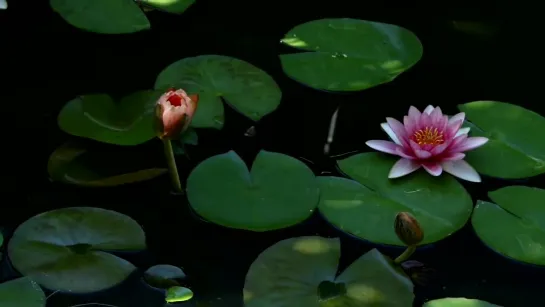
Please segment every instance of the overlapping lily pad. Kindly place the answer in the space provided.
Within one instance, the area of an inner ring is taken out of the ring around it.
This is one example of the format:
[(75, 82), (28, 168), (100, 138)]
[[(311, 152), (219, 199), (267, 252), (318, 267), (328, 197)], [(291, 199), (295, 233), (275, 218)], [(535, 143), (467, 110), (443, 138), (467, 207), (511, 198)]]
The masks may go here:
[(212, 222), (226, 227), (256, 231), (265, 231), (283, 228), (294, 225), (310, 217), (318, 202), (319, 196), (318, 186), (313, 172), (302, 162), (289, 156), (274, 152), (262, 151), (256, 157), (250, 171), (243, 160), (233, 150), (205, 160), (194, 169), (187, 180), (187, 194), (191, 206), (199, 215)]
[(425, 235), (421, 245), (435, 242), (443, 239), (463, 227), (470, 217), (472, 210), (472, 201), (470, 196), (460, 183), (452, 177), (448, 175), (433, 177), (421, 171), (416, 172), (408, 176), (396, 179), (388, 179), (389, 171), (395, 162), (395, 158), (377, 153), (361, 153), (338, 161), (339, 169), (357, 182), (343, 178), (329, 177), (319, 177), (321, 193), (319, 209), (323, 216), (330, 222), (342, 230), (369, 241), (377, 243), (400, 246), (404, 245), (396, 235), (392, 225), (398, 212), (410, 212), (419, 222)]
[(144, 232), (138, 224), (129, 217), (116, 212), (98, 208), (80, 207), (71, 207), (45, 212), (31, 218), (18, 227), (8, 245), (8, 255), (14, 268), (22, 274), (30, 278), (48, 289), (77, 293), (88, 293), (107, 289), (121, 283), (136, 269), (135, 265), (106, 251), (139, 251), (146, 248)]
[[(96, 164), (105, 164), (104, 157), (100, 157), (93, 159), (93, 153), (88, 151), (84, 146), (74, 143), (66, 143), (54, 151), (49, 158), (48, 167), (48, 172), (52, 180), (76, 185), (92, 187), (98, 187), (115, 186), (149, 180), (168, 172), (166, 168), (151, 168), (123, 173), (112, 173), (112, 167), (102, 168), (106, 173), (100, 172)], [(114, 160), (121, 162), (124, 157), (117, 157), (109, 156)], [(108, 161), (111, 165), (113, 161)]]
[(441, 298), (443, 299), (438, 299), (426, 302), (422, 307), (502, 307), (485, 301), (475, 299), (459, 298)]
[(283, 70), (289, 77), (310, 87), (321, 90), (338, 91), (355, 91), (364, 90), (391, 81), (418, 62), (422, 56), (423, 48), (419, 40), (414, 33), (404, 28), (394, 25), (369, 21), (345, 18), (339, 19), (324, 19), (312, 21), (299, 25), (290, 30), (281, 41), (284, 44), (306, 52), (280, 55)]
[(392, 265), (392, 261), (374, 249), (359, 258), (337, 277), (338, 264), (340, 256), (340, 240), (336, 238), (329, 239), (315, 236), (293, 238), (281, 241), (270, 247), (260, 254), (250, 267), (246, 277), (244, 288), (244, 295), (245, 307), (271, 307), (282, 306), (315, 307), (331, 306), (342, 307), (371, 306), (411, 306), (414, 298), (413, 291), (413, 285), (408, 277)]
[(459, 105), (459, 109), (466, 113), (466, 118), (472, 123), (466, 123), (467, 126), (472, 128), (472, 135), (489, 137), (490, 141), (483, 146), (467, 153), (466, 159), (478, 172), (489, 176), (508, 179), (518, 179), (545, 173), (545, 139), (542, 135), (542, 131), (545, 131), (545, 118), (534, 112), (512, 104), (494, 101), (476, 101)]
[(171, 13), (180, 14), (186, 11), (191, 5), (195, 3), (195, 0), (137, 0), (135, 1), (140, 2), (151, 7), (159, 9), (163, 11)]
[(96, 94), (80, 96), (68, 102), (61, 111), (58, 117), (58, 123), (60, 128), (67, 133), (77, 136), (95, 140), (101, 142), (119, 145), (137, 145), (145, 142), (155, 137), (155, 132), (153, 128), (154, 114), (154, 106), (161, 93), (154, 91), (139, 91), (125, 97), (118, 102), (114, 101), (109, 95), (103, 94)]
[(522, 262), (545, 266), (545, 190), (541, 189), (522, 186), (510, 186), (495, 191), (489, 192), (489, 196), (494, 203), (482, 201), (477, 202), (472, 218), (472, 224), (478, 237), (493, 250), (503, 255)]
[(144, 274), (144, 279), (148, 285), (157, 288), (163, 289), (167, 289), (174, 286), (179, 286), (177, 279), (182, 279), (186, 277), (186, 276), (182, 269), (172, 265), (160, 264), (150, 267)]
[(0, 283), (0, 306), (5, 307), (45, 307), (46, 303), (46, 296), (40, 287), (33, 281), (26, 277), (24, 277), (2, 283)]
[(203, 55), (195, 57), (183, 59), (173, 63), (166, 68), (158, 75), (155, 85), (156, 89), (165, 89), (172, 86), (178, 88), (182, 88), (189, 92), (199, 94), (199, 104), (191, 125), (198, 128), (211, 128), (222, 129), (224, 120), (224, 112), (221, 97), (232, 107), (250, 119), (257, 121), (277, 108), (281, 99), (281, 92), (277, 84), (267, 73), (247, 62), (234, 58), (218, 55)]

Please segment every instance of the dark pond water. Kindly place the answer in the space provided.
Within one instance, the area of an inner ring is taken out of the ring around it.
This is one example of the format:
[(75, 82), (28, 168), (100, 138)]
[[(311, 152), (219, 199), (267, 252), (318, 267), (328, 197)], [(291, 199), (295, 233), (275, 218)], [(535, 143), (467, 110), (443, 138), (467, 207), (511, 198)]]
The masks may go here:
[[(174, 60), (204, 54), (221, 54), (245, 60), (265, 70), (277, 81), (283, 92), (282, 105), (256, 125), (257, 136), (249, 138), (243, 134), (253, 123), (226, 107), (226, 127), (221, 131), (199, 131), (199, 146), (190, 148), (190, 161), (179, 158), (182, 180), (196, 164), (210, 156), (233, 149), (250, 162), (260, 148), (306, 159), (317, 174), (334, 170), (334, 161), (322, 154), (332, 113), (340, 106), (337, 129), (332, 147), (333, 155), (360, 150), (367, 151), (365, 140), (385, 138), (378, 126), (386, 116), (401, 118), (412, 104), (423, 109), (427, 104), (440, 105), (445, 113), (455, 114), (457, 104), (483, 99), (509, 102), (545, 114), (540, 87), (533, 86), (530, 75), (536, 70), (529, 39), (536, 35), (510, 4), (450, 7), (442, 2), (429, 7), (422, 4), (396, 9), (394, 4), (364, 6), (358, 1), (339, 0), (322, 4), (312, 1), (199, 1), (180, 17), (156, 13), (148, 15), (154, 30), (130, 35), (101, 35), (83, 32), (68, 25), (48, 7), (47, 0), (32, 6), (26, 1), (12, 1), (8, 12), (1, 12), (3, 61), (2, 70), (6, 78), (4, 93), (15, 91), (2, 101), (5, 111), (2, 123), (4, 162), (0, 222), (8, 234), (21, 222), (40, 212), (68, 206), (94, 206), (115, 210), (131, 216), (144, 226), (148, 239), (149, 252), (128, 258), (143, 268), (156, 263), (168, 263), (183, 267), (197, 296), (210, 302), (208, 306), (242, 306), (241, 291), (248, 266), (263, 249), (281, 239), (301, 235), (342, 236), (343, 262), (348, 263), (374, 246), (340, 234), (316, 216), (304, 224), (278, 232), (259, 234), (228, 230), (203, 222), (191, 215), (184, 197), (171, 195), (168, 176), (130, 186), (99, 189), (82, 188), (49, 182), (46, 168), (47, 160), (52, 151), (68, 139), (57, 127), (56, 116), (65, 102), (82, 93), (104, 92), (122, 96), (136, 90), (151, 88), (158, 73)], [(397, 24), (414, 32), (423, 41), (424, 57), (415, 67), (392, 82), (366, 91), (347, 94), (324, 93), (307, 88), (287, 78), (281, 70), (277, 55), (288, 51), (279, 45), (279, 39), (296, 24), (326, 17), (347, 17)], [(435, 247), (417, 253), (414, 258), (427, 263), (439, 272), (439, 278), (430, 286), (416, 288), (416, 306), (429, 299), (452, 296), (478, 298), (505, 306), (543, 306), (543, 270), (511, 262), (493, 253), (478, 241), (470, 228), (466, 228)], [(57, 294), (49, 299), (48, 306), (68, 306), (89, 302), (100, 302), (123, 307), (162, 306), (162, 296), (135, 282), (89, 297), (74, 297)], [(154, 140), (140, 146), (124, 148), (94, 144), (104, 155), (104, 167), (109, 167), (107, 157), (113, 153), (125, 155), (127, 160), (145, 166), (165, 166), (161, 143)], [(475, 199), (486, 199), (486, 193), (506, 183), (486, 177), (480, 185), (465, 185)], [(458, 19), (485, 23), (489, 30), (456, 30), (451, 23)], [(542, 177), (530, 180), (528, 184), (544, 187)], [(14, 277), (4, 261), (3, 279)]]

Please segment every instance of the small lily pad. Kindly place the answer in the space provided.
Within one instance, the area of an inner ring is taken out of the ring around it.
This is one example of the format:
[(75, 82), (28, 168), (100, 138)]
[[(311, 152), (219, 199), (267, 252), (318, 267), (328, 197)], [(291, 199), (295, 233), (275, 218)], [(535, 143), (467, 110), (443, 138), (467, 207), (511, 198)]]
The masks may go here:
[(122, 34), (138, 32), (150, 28), (150, 24), (144, 13), (133, 0), (50, 0), (50, 6), (67, 22), (73, 26), (87, 31), (105, 34)]
[(191, 173), (187, 181), (187, 194), (191, 206), (199, 215), (212, 222), (226, 227), (256, 231), (265, 231), (279, 229), (295, 225), (311, 216), (318, 203), (319, 197), (319, 192), (316, 179), (313, 173), (303, 162), (286, 155), (261, 150), (254, 161), (250, 172), (242, 159), (233, 150), (229, 152), (211, 157), (198, 165)]
[(116, 102), (109, 96), (105, 94), (96, 94), (80, 96), (68, 102), (61, 111), (58, 117), (58, 125), (65, 132), (75, 136), (87, 138), (106, 143), (120, 145), (137, 145), (148, 141), (156, 136), (153, 126), (155, 118), (154, 108), (155, 104), (161, 93), (154, 91), (139, 91), (125, 97), (118, 102)]
[(174, 286), (180, 286), (176, 279), (182, 279), (186, 277), (186, 276), (182, 269), (178, 267), (164, 264), (160, 264), (149, 268), (144, 274), (144, 278), (147, 283), (151, 286), (157, 288), (163, 289), (167, 289)]
[(501, 306), (489, 303), (485, 301), (475, 299), (459, 298), (441, 298), (443, 299), (438, 299), (426, 302), (422, 307), (501, 307)]
[(199, 105), (190, 125), (197, 128), (211, 128), (222, 129), (224, 121), (224, 112), (221, 97), (232, 107), (250, 119), (256, 121), (275, 110), (280, 103), (282, 94), (277, 84), (267, 73), (247, 62), (234, 58), (218, 55), (203, 55), (195, 57), (183, 59), (173, 63), (166, 68), (158, 75), (155, 85), (156, 89), (165, 89), (169, 87), (182, 88), (189, 92), (199, 94)]
[(340, 241), (337, 237), (331, 239), (313, 236), (288, 239), (278, 242), (261, 253), (252, 264), (246, 276), (244, 288), (244, 297), (245, 307), (271, 307), (282, 306), (315, 307), (331, 306), (342, 307), (369, 306), (411, 306), (414, 298), (413, 291), (413, 285), (408, 277), (394, 266), (392, 261), (374, 249), (362, 256), (350, 265), (346, 270), (336, 277), (340, 255)]
[(98, 208), (82, 207), (72, 207), (49, 211), (35, 216), (26, 221), (18, 227), (8, 245), (8, 255), (14, 268), (23, 275), (31, 278), (41, 285), (51, 290), (78, 293), (88, 293), (107, 289), (121, 283), (136, 269), (135, 265), (106, 251), (139, 251), (146, 248), (145, 235), (138, 223), (127, 216), (113, 211)]
[(2, 283), (0, 283), (0, 306), (5, 307), (45, 307), (46, 303), (46, 297), (40, 286), (27, 277), (24, 277)]
[(404, 246), (395, 233), (393, 225), (396, 214), (400, 212), (408, 212), (414, 216), (420, 224), (425, 235), (421, 245), (432, 243), (444, 239), (464, 226), (470, 217), (473, 208), (471, 197), (459, 182), (451, 176), (432, 177), (422, 171), (418, 171), (405, 177), (392, 180), (387, 176), (396, 159), (379, 153), (361, 153), (338, 161), (339, 169), (357, 182), (346, 179), (333, 177), (320, 177), (321, 197), (319, 209), (327, 220), (342, 230), (369, 241), (377, 243), (400, 246)]
[(410, 30), (394, 25), (369, 21), (345, 18), (338, 19), (324, 19), (312, 21), (299, 25), (290, 30), (281, 41), (284, 44), (307, 52), (279, 55), (284, 72), (295, 80), (315, 89), (334, 91), (355, 91), (364, 90), (391, 81), (418, 62), (422, 56), (423, 48), (418, 38)]
[[(169, 171), (164, 168), (152, 168), (124, 173), (112, 173), (113, 167), (106, 167), (107, 172), (106, 174), (96, 171), (99, 169), (96, 164), (104, 165), (104, 157), (99, 156), (93, 160), (93, 152), (88, 152), (86, 148), (80, 145), (72, 143), (66, 143), (54, 151), (49, 158), (48, 167), (49, 174), (52, 180), (76, 185), (92, 187), (101, 187), (114, 186), (138, 182), (152, 179)], [(118, 162), (122, 162), (124, 157), (109, 156)], [(109, 161), (111, 166), (116, 161)]]
[(495, 191), (489, 192), (489, 196), (495, 203), (480, 201), (476, 205), (472, 218), (472, 224), (478, 237), (493, 250), (505, 256), (522, 262), (545, 266), (545, 190), (541, 189), (522, 186), (510, 186)]
[(542, 131), (545, 131), (545, 117), (516, 105), (494, 101), (476, 101), (457, 106), (460, 110), (466, 113), (466, 117), (471, 123), (465, 125), (472, 128), (471, 133), (475, 136), (483, 136), (490, 139), (485, 145), (467, 153), (466, 160), (480, 173), (493, 177), (508, 179), (517, 179), (529, 177), (545, 173), (545, 140), (542, 136)]
[(159, 9), (163, 11), (176, 14), (180, 14), (186, 11), (189, 7), (195, 3), (195, 0), (138, 0), (138, 1), (151, 7)]
[(182, 302), (190, 300), (193, 296), (193, 292), (189, 289), (184, 287), (175, 286), (168, 289), (166, 293), (165, 300), (168, 303)]

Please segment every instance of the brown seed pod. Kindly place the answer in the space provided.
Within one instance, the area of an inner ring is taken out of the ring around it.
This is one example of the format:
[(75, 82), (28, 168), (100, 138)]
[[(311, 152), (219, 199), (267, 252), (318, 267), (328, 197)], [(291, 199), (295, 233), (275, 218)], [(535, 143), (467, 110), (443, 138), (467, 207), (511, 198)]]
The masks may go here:
[(400, 240), (408, 246), (418, 245), (424, 238), (424, 234), (418, 221), (411, 215), (407, 212), (401, 212), (396, 215), (394, 226), (396, 234)]

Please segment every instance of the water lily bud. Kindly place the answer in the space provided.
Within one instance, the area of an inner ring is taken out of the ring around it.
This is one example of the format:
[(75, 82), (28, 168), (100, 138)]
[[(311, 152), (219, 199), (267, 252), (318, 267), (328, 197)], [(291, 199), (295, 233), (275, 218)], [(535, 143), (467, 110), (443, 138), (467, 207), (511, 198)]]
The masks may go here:
[(187, 130), (195, 112), (198, 100), (198, 95), (187, 95), (185, 91), (181, 89), (170, 89), (159, 98), (156, 104), (156, 128), (159, 139), (171, 139), (179, 137), (180, 134)]
[(395, 222), (395, 231), (399, 239), (404, 243), (409, 246), (416, 245), (420, 243), (423, 239), (424, 235), (420, 225), (416, 219), (413, 216), (406, 212), (401, 212), (396, 215)]

